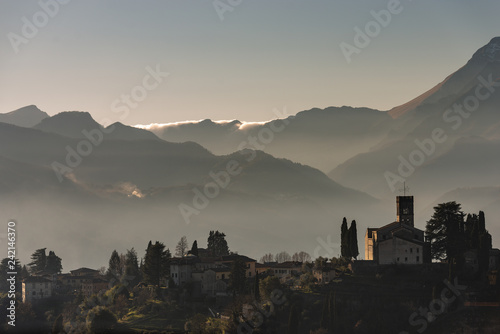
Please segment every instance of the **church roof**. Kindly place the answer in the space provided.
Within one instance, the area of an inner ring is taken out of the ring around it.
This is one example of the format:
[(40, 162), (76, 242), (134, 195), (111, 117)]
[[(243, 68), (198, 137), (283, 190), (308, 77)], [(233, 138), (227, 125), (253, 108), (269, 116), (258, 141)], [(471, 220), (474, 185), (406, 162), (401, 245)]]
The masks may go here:
[(394, 234), (391, 238), (383, 240), (377, 241), (380, 243), (382, 243), (390, 241), (394, 238), (400, 239), (414, 244), (420, 245), (424, 245), (424, 242), (421, 241), (416, 239), (410, 238), (405, 237), (405, 236)]
[(422, 230), (402, 222), (396, 222), (398, 221), (391, 223), (376, 229), (377, 231), (384, 230), (390, 230), (390, 231), (394, 230), (398, 228), (404, 228), (415, 231), (415, 230), (419, 231), (423, 231)]

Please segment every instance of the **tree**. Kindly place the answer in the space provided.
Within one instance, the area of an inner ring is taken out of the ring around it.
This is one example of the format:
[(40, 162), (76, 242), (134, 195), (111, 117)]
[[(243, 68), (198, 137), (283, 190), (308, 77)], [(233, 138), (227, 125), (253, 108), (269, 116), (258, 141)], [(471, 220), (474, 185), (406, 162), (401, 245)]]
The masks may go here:
[(321, 257), (316, 258), (315, 261), (315, 268), (321, 269), (321, 268), (325, 267), (328, 260), (329, 259), (319, 256)]
[(46, 248), (42, 248), (35, 251), (31, 256), (31, 261), (28, 265), (30, 273), (44, 272), (50, 274), (60, 273), (62, 270), (62, 262), (61, 258), (56, 255), (54, 251), (49, 251), (49, 256), (46, 255)]
[(47, 261), (46, 252), (46, 248), (42, 248), (35, 251), (31, 256), (31, 261), (28, 265), (31, 273), (34, 273), (39, 272), (45, 270)]
[(302, 252), (294, 253), (292, 256), (292, 261), (300, 262), (304, 263), (305, 262), (309, 262), (311, 261), (311, 257), (307, 252), (301, 251)]
[(297, 334), (299, 333), (300, 313), (300, 308), (297, 302), (291, 306), (290, 310), (288, 326), (288, 333), (291, 334)]
[(484, 212), (480, 210), (478, 218), (478, 229), (479, 233), (478, 238), (478, 255), (479, 271), (481, 275), (485, 276), (489, 268), (490, 251), (492, 248), (492, 238), (486, 229), (485, 219)]
[(348, 229), (347, 220), (344, 216), (343, 221), (341, 227), (341, 256), (344, 257), (351, 258), (350, 251), (348, 235)]
[(191, 250), (190, 249), (189, 254), (191, 254), (197, 256), (199, 255), (198, 248), (197, 240), (195, 240), (192, 245)]
[(349, 249), (349, 253), (350, 257), (352, 257), (356, 259), (359, 254), (358, 246), (357, 233), (357, 229), (356, 222), (357, 221), (353, 220), (349, 229), (348, 232), (349, 246), (348, 244)]
[(216, 257), (220, 256), (229, 255), (229, 250), (226, 239), (225, 238), (226, 235), (224, 233), (217, 231), (210, 231), (208, 239), (207, 248), (212, 254), (212, 255)]
[(121, 278), (122, 274), (122, 265), (120, 256), (116, 250), (113, 250), (110, 259), (108, 263), (108, 275), (112, 277), (117, 279)]
[(265, 255), (261, 257), (260, 262), (262, 263), (273, 262), (274, 258), (273, 254), (269, 253), (265, 254)]
[(165, 250), (165, 245), (158, 241), (154, 244), (150, 241), (147, 248), (144, 262), (143, 267), (144, 280), (148, 283), (160, 287), (160, 280), (163, 276), (168, 275), (169, 267), (169, 260), (171, 256), (169, 249)]
[(115, 328), (117, 324), (117, 319), (115, 315), (111, 311), (105, 307), (101, 306), (96, 306), (89, 312), (86, 319), (88, 331), (95, 334), (108, 333), (112, 332)]
[(427, 239), (430, 243), (431, 251), (431, 258), (438, 261), (456, 259), (458, 255), (459, 237), (460, 228), (463, 217), (460, 204), (453, 202), (438, 204), (434, 209), (434, 213), (430, 220), (427, 222), (425, 234)]
[(275, 261), (279, 263), (282, 263), (287, 261), (291, 261), (292, 258), (291, 257), (289, 253), (285, 251), (283, 251), (275, 255)]
[(66, 333), (64, 329), (63, 322), (63, 318), (62, 314), (59, 314), (59, 315), (55, 320), (53, 324), (51, 333), (54, 334), (61, 334)]
[(56, 255), (54, 251), (49, 251), (49, 254), (46, 259), (46, 265), (45, 270), (48, 274), (52, 274), (61, 273), (62, 269), (62, 259)]
[(233, 262), (231, 268), (231, 272), (229, 284), (229, 289), (233, 291), (233, 294), (238, 294), (243, 293), (246, 288), (246, 264), (243, 259), (238, 256)]
[(270, 300), (272, 296), (273, 291), (278, 290), (282, 290), (283, 288), (279, 278), (275, 276), (269, 276), (259, 281), (261, 282), (259, 288), (261, 296), (264, 300)]
[(24, 266), (23, 264), (20, 274), (21, 279), (22, 279), (26, 278), (30, 276), (29, 272), (25, 264)]
[(188, 242), (186, 236), (183, 236), (178, 243), (176, 247), (175, 256), (178, 257), (182, 257), (187, 254), (188, 244)]
[(260, 283), (259, 274), (257, 271), (255, 277), (254, 292), (254, 296), (255, 300), (260, 301)]
[(139, 266), (138, 257), (137, 253), (134, 248), (132, 248), (126, 252), (124, 262), (125, 266), (124, 270), (128, 280), (133, 284), (137, 284), (141, 279), (141, 272)]

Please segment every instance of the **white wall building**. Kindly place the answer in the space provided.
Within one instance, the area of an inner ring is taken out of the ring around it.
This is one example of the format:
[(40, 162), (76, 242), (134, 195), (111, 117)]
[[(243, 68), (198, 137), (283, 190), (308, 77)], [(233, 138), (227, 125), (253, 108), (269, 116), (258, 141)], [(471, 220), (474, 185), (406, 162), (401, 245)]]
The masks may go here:
[(23, 302), (31, 302), (35, 300), (51, 297), (52, 296), (53, 282), (45, 278), (41, 277), (32, 276), (25, 279), (22, 284), (22, 298)]

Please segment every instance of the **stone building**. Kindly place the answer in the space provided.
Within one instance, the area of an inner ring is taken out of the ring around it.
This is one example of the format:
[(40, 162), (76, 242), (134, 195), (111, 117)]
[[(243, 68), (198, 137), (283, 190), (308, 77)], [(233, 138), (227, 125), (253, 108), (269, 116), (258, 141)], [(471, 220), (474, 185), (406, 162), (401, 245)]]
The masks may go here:
[(370, 260), (375, 261), (379, 264), (420, 264), (424, 263), (424, 231), (414, 227), (414, 200), (413, 196), (397, 196), (396, 201), (396, 208), (397, 220), (394, 222), (379, 228), (368, 228), (365, 235), (365, 260)]
[(22, 284), (22, 298), (23, 302), (32, 302), (32, 301), (50, 297), (52, 294), (53, 283), (51, 280), (41, 277), (33, 276), (25, 278)]

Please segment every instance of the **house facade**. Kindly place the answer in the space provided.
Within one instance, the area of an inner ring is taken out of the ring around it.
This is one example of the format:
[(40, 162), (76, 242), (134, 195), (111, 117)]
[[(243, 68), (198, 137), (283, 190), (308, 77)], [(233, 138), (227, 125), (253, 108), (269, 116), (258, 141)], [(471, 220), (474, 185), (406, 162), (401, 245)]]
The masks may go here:
[(33, 276), (25, 278), (22, 284), (22, 298), (23, 302), (31, 302), (42, 299), (47, 298), (52, 296), (53, 283), (51, 280), (41, 277)]
[(365, 260), (374, 261), (380, 264), (411, 264), (415, 265), (424, 263), (424, 231), (414, 227), (414, 209), (413, 196), (398, 196), (396, 200), (397, 214), (397, 221), (378, 228), (368, 228), (365, 235)]
[(82, 292), (85, 297), (89, 297), (100, 292), (101, 291), (106, 291), (109, 287), (109, 282), (101, 278), (88, 278), (82, 282), (81, 287)]
[(331, 266), (328, 266), (328, 265), (321, 268), (314, 268), (312, 274), (319, 284), (327, 284), (336, 278), (336, 273), (335, 269)]
[(170, 262), (170, 275), (172, 279), (176, 285), (181, 285), (192, 281), (192, 273), (196, 271), (196, 264), (200, 262), (200, 260), (197, 256), (193, 255), (189, 255), (179, 258), (172, 258)]

